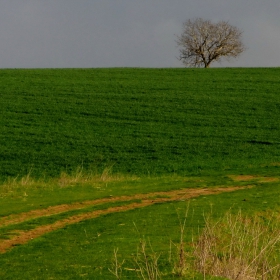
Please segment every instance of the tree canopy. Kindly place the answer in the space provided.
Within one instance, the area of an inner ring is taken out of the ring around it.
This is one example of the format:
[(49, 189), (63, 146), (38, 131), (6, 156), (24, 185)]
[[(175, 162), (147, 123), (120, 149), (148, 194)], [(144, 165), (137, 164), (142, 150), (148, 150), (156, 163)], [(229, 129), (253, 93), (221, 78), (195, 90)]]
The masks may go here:
[(177, 37), (177, 43), (180, 48), (180, 55), (179, 59), (188, 67), (202, 67), (209, 68), (211, 63), (214, 61), (220, 62), (222, 58), (230, 59), (238, 57), (245, 49), (241, 39), (243, 31), (231, 25), (225, 21), (221, 21), (217, 23), (213, 23), (209, 20), (203, 20), (201, 17), (194, 20), (187, 20), (183, 25), (183, 31), (181, 35)]

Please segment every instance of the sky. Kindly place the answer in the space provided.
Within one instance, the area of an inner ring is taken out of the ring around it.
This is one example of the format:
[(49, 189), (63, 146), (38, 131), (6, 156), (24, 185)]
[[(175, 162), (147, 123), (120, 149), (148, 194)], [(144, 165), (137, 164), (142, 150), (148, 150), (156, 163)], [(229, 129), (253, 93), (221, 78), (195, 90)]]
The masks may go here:
[(111, 67), (185, 67), (178, 59), (180, 53), (176, 43), (176, 37), (182, 33), (182, 25), (184, 21), (198, 17), (216, 22), (224, 20), (237, 27), (243, 31), (243, 41), (247, 49), (238, 59), (213, 64), (212, 67), (280, 67), (280, 0), (130, 0), (0, 0), (0, 68), (88, 68)]

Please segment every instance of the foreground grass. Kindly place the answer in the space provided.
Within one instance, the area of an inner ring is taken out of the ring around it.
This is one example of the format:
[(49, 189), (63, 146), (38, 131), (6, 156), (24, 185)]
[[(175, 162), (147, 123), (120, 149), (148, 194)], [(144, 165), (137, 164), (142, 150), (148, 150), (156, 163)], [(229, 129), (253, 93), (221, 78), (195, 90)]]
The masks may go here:
[(0, 123), (0, 179), (5, 180), (9, 177), (24, 176), (31, 170), (34, 177), (58, 177), (61, 172), (71, 172), (81, 165), (88, 170), (96, 169), (97, 173), (103, 172), (104, 168), (113, 166), (113, 172), (143, 176), (176, 173), (182, 175), (224, 173), (248, 173), (277, 174), (279, 170), (280, 137), (279, 116), (280, 95), (278, 91), (280, 79), (280, 68), (263, 69), (198, 69), (56, 69), (0, 70), (0, 102), (1, 106)]
[(253, 217), (245, 215), (240, 211), (237, 215), (233, 215), (229, 212), (218, 221), (212, 220), (207, 216), (205, 222), (205, 227), (194, 246), (195, 248), (193, 254), (195, 259), (195, 263), (194, 267), (205, 275), (217, 275), (226, 277), (231, 280), (248, 280), (252, 279), (273, 280), (278, 280), (280, 277), (280, 256), (279, 252), (280, 248), (280, 220), (278, 215), (267, 215), (259, 216), (255, 214)]
[[(152, 244), (153, 251), (161, 254), (158, 263), (164, 279), (171, 279), (176, 278), (172, 272), (174, 267), (174, 261), (170, 259), (170, 240), (175, 244), (180, 244), (180, 221), (185, 216), (186, 201), (178, 201), (151, 206), (126, 212), (109, 214), (68, 226), (35, 239), (24, 245), (18, 246), (0, 256), (0, 279), (116, 279), (108, 269), (112, 267), (114, 249), (118, 248), (118, 259), (126, 260), (123, 266), (123, 279), (135, 279), (135, 259), (139, 242), (144, 239)], [(43, 207), (54, 205), (52, 198), (57, 204), (75, 201), (82, 201), (90, 197), (94, 199), (108, 196), (109, 192), (113, 196), (121, 195), (125, 192), (142, 193), (163, 190), (181, 189), (192, 187), (206, 187), (211, 188), (215, 186), (215, 178), (207, 177), (186, 178), (182, 177), (144, 178), (125, 178), (119, 179), (107, 178), (107, 182), (98, 180), (87, 185), (77, 181), (71, 186), (60, 186), (56, 180), (49, 190), (45, 183), (30, 179), (31, 185), (25, 187), (25, 191), (28, 196), (24, 198), (20, 196), (22, 186), (15, 185), (9, 190), (13, 193), (2, 193), (0, 213), (4, 215), (40, 208), (38, 203), (45, 203)], [(198, 197), (190, 200), (190, 208), (185, 230), (184, 241), (189, 247), (198, 236), (205, 223), (204, 214), (211, 212), (214, 219), (221, 217), (230, 207), (233, 214), (240, 210), (249, 217), (257, 215), (266, 219), (273, 213), (280, 211), (279, 190), (279, 183), (271, 178), (255, 177), (241, 177), (245, 181), (237, 181), (236, 177), (225, 176), (217, 180), (218, 185), (230, 186), (239, 185), (250, 185), (251, 188), (223, 194)], [(59, 216), (40, 219), (17, 225), (17, 230), (25, 230), (37, 224), (46, 224), (52, 219), (60, 219), (73, 212)], [(202, 275), (190, 270), (187, 279), (203, 279)], [(18, 204), (18, 209), (10, 207), (16, 200)], [(110, 207), (114, 204), (107, 204), (99, 207)], [(106, 188), (107, 192), (103, 192), (99, 189)], [(175, 246), (172, 250), (176, 256)], [(80, 197), (75, 197), (79, 193)], [(32, 206), (28, 204), (37, 204)]]

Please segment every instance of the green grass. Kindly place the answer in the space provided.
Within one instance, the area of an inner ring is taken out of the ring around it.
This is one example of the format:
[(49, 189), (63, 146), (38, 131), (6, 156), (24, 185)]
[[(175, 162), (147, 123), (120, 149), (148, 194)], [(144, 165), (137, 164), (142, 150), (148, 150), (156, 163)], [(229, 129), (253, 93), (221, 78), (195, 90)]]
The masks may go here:
[[(123, 268), (134, 268), (134, 260), (139, 240), (144, 237), (151, 242), (154, 250), (162, 254), (159, 262), (160, 268), (165, 274), (164, 279), (173, 279), (172, 272), (172, 264), (168, 262), (170, 238), (175, 243), (179, 243), (180, 235), (179, 219), (183, 218), (187, 202), (176, 202), (155, 205), (141, 209), (120, 213), (110, 214), (75, 224), (40, 237), (24, 245), (16, 247), (12, 250), (0, 256), (0, 279), (115, 279), (108, 270), (112, 264), (114, 248), (119, 248), (119, 259), (127, 259)], [(250, 216), (255, 214), (265, 217), (270, 217), (271, 212), (280, 211), (279, 192), (278, 183), (263, 183), (251, 189), (217, 195), (211, 195), (190, 200), (190, 207), (189, 216), (187, 220), (185, 240), (188, 244), (192, 241), (192, 237), (197, 237), (198, 229), (203, 227), (204, 223), (203, 215), (212, 211), (213, 218), (218, 218), (231, 207), (234, 214), (240, 210)], [(136, 279), (133, 271), (123, 270), (124, 279)], [(203, 279), (197, 274), (196, 279)]]
[(19, 230), (28, 230), (33, 229), (39, 226), (51, 224), (56, 222), (57, 221), (69, 218), (70, 217), (76, 215), (88, 213), (98, 210), (106, 209), (110, 207), (123, 206), (127, 204), (135, 202), (139, 202), (141, 200), (132, 200), (128, 202), (122, 202), (124, 201), (112, 203), (104, 203), (100, 205), (93, 206), (89, 206), (81, 209), (75, 210), (70, 210), (59, 214), (55, 214), (48, 216), (39, 217), (39, 218), (30, 219), (24, 222), (13, 225), (6, 226), (2, 229), (0, 225), (0, 239), (9, 239), (11, 235), (15, 235), (12, 233), (15, 232)]
[[(260, 216), (265, 222), (272, 213), (280, 214), (279, 181), (264, 182), (263, 178), (274, 177), (279, 179), (280, 161), (280, 97), (279, 92), (280, 68), (222, 69), (117, 69), (42, 69), (0, 70), (0, 217), (58, 205), (117, 196), (192, 188), (211, 188), (217, 186), (253, 186), (253, 188), (215, 195), (203, 196), (191, 199), (185, 237), (187, 246), (204, 226), (203, 214), (211, 212), (215, 221), (231, 208), (234, 215), (240, 210), (248, 216)], [(154, 250), (161, 253), (159, 264), (165, 279), (173, 279), (172, 264), (168, 261), (170, 238), (176, 245), (180, 239), (180, 224), (177, 216), (183, 217), (187, 202), (174, 202), (154, 205), (121, 213), (107, 214), (91, 220), (86, 220), (49, 233), (0, 255), (0, 279), (115, 279), (108, 269), (112, 263), (114, 248), (119, 248), (119, 257), (126, 260), (124, 268), (132, 268), (136, 265), (133, 261), (141, 238), (149, 239)], [(6, 239), (11, 237), (11, 231), (27, 230), (79, 214), (130, 203), (120, 202), (98, 205), (25, 221), (21, 223), (0, 228), (0, 237)], [(234, 181), (233, 174), (251, 174), (256, 176), (247, 181)], [(135, 273), (130, 270), (123, 270), (124, 279), (135, 279)], [(199, 273), (193, 279), (204, 279)]]
[(23, 185), (21, 181), (7, 183), (0, 186), (0, 217), (12, 214), (30, 211), (36, 209), (43, 209), (50, 206), (80, 202), (87, 200), (93, 200), (103, 198), (125, 196), (129, 196), (154, 192), (160, 192), (184, 189), (210, 188), (220, 186), (228, 187), (231, 186), (245, 186), (250, 185), (259, 186), (266, 185), (257, 177), (249, 181), (239, 182), (234, 181), (230, 176), (216, 176), (184, 177), (176, 175), (164, 175), (166, 176), (152, 177), (109, 177), (104, 182), (97, 177), (90, 178), (86, 177), (74, 178), (71, 184), (70, 176), (65, 186), (64, 178), (61, 186), (61, 178), (48, 180), (47, 181), (31, 179)]
[(3, 181), (9, 177), (23, 176), (30, 172), (37, 178), (59, 176), (62, 171), (70, 173), (82, 165), (84, 169), (100, 173), (107, 167), (112, 167), (114, 172), (125, 174), (142, 175), (160, 175), (168, 173), (177, 173), (182, 175), (232, 172), (265, 173), (279, 173), (280, 131), (279, 127), (280, 111), (280, 98), (278, 90), (280, 79), (280, 68), (256, 69), (179, 69), (80, 69), (0, 70), (0, 102), (1, 106), (0, 123), (0, 177)]
[(192, 177), (168, 176), (148, 178), (146, 177), (141, 178), (131, 177), (109, 178), (103, 182), (98, 178), (93, 178), (87, 181), (82, 178), (72, 183), (68, 182), (67, 185), (61, 185), (60, 179), (56, 179), (44, 181), (30, 179), (30, 182), (23, 185), (19, 182), (14, 182), (10, 184), (5, 184), (0, 187), (0, 216), (25, 212), (35, 209), (46, 208), (50, 206), (84, 201), (125, 195), (128, 196), (143, 193), (166, 191), (191, 188), (210, 188), (218, 185), (233, 186), (237, 184), (230, 178), (225, 176), (220, 178), (212, 177)]

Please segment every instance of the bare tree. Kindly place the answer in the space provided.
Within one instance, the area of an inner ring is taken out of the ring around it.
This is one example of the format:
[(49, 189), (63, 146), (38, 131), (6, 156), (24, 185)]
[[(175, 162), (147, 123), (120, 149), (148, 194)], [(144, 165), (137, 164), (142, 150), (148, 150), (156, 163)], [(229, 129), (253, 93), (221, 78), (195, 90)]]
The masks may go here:
[(241, 41), (242, 31), (225, 21), (221, 21), (217, 23), (212, 23), (211, 21), (198, 18), (194, 20), (187, 20), (183, 25), (183, 32), (177, 39), (177, 43), (180, 48), (180, 55), (179, 59), (187, 66), (194, 67), (199, 67), (203, 66), (208, 69), (213, 61), (219, 61), (224, 57), (228, 59), (232, 57), (236, 58), (246, 49)]

